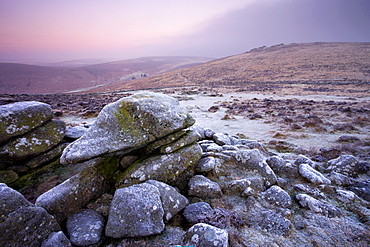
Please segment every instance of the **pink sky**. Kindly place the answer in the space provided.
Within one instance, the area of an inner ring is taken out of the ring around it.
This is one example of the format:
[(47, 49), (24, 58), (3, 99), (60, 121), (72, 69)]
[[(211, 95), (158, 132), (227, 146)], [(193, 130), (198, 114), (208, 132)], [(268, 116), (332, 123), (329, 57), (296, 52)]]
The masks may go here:
[(95, 58), (125, 59), (144, 56), (163, 55), (182, 55), (220, 57), (241, 53), (259, 46), (281, 43), (327, 41), (357, 41), (366, 42), (370, 41), (370, 1), (365, 0), (166, 0), (8, 0), (0, 0), (0, 62), (52, 62), (76, 59)]

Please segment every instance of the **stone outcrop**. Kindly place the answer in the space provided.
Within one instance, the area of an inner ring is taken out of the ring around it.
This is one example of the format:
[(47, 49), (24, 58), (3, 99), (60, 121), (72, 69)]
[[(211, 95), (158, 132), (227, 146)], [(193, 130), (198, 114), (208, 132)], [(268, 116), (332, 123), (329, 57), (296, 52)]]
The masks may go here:
[[(63, 166), (55, 159), (53, 164), (63, 167), (73, 168), (77, 171), (37, 198), (35, 204), (28, 201), (18, 192), (4, 184), (0, 184), (0, 230), (6, 234), (1, 240), (0, 246), (109, 246), (283, 246), (368, 246), (370, 233), (369, 165), (359, 157), (339, 156), (331, 160), (321, 162), (302, 155), (269, 152), (262, 143), (233, 136), (197, 126), (189, 128), (193, 120), (175, 99), (166, 96), (151, 93), (136, 95), (119, 101), (106, 107), (99, 116), (100, 120), (83, 135), (64, 150), (62, 157)], [(64, 139), (57, 145), (29, 159), (4, 159), (0, 165), (1, 173), (16, 181), (8, 185), (13, 187), (18, 181), (38, 180), (35, 175), (26, 180), (23, 174), (33, 170), (41, 170), (50, 166), (38, 163), (49, 162), (58, 157), (66, 144)], [(2, 143), (3, 147), (54, 121), (48, 119), (33, 129), (8, 139)], [(80, 135), (66, 137), (70, 142)]]

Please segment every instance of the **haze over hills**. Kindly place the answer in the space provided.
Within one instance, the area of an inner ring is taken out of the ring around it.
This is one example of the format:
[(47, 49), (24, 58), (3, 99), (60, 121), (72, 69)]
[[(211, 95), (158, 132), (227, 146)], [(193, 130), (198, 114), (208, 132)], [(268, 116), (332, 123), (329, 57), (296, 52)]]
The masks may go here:
[(281, 83), (313, 83), (317, 84), (334, 83), (343, 84), (362, 83), (366, 83), (370, 82), (370, 42), (348, 43), (319, 43), (283, 44), (277, 45), (270, 47), (262, 47), (251, 50), (245, 53), (215, 60), (202, 64), (146, 78), (142, 78), (132, 81), (118, 82), (110, 85), (89, 90), (89, 92), (97, 92), (132, 89), (155, 88), (179, 86), (201, 85), (206, 86), (225, 86), (242, 87), (249, 84), (268, 83), (272, 84)]
[[(211, 60), (210, 58), (198, 57), (147, 57), (99, 64), (76, 67), (65, 67), (43, 66), (9, 63), (0, 63), (0, 93), (17, 94), (25, 93), (30, 94), (60, 93), (75, 91), (85, 91), (94, 87), (113, 83), (126, 81), (142, 77), (152, 76), (156, 74), (163, 73), (185, 67), (202, 63)], [(72, 63), (63, 63), (66, 65)]]

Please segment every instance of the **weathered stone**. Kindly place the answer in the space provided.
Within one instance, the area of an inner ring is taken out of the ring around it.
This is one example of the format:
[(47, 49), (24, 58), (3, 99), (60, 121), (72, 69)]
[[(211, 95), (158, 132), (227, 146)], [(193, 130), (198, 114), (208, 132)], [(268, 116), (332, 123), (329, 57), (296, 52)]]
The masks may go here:
[(370, 201), (370, 181), (365, 181), (363, 182), (359, 182), (352, 184), (350, 187), (346, 188), (354, 192), (360, 197), (368, 201)]
[(292, 205), (292, 201), (291, 198), (287, 192), (278, 186), (274, 185), (275, 186), (271, 186), (266, 192), (262, 193), (263, 196), (265, 200), (267, 200), (269, 203), (274, 204), (281, 207), (287, 208), (291, 206)]
[(222, 229), (203, 223), (198, 223), (193, 226), (186, 232), (183, 240), (185, 245), (192, 246), (197, 246), (218, 247), (227, 247), (228, 245), (228, 234), (226, 230)]
[(302, 164), (307, 164), (312, 167), (315, 167), (315, 162), (310, 159), (307, 157), (301, 154), (300, 156), (299, 154), (298, 160), (297, 158), (294, 163), (297, 167), (298, 166)]
[(151, 143), (145, 148), (147, 149), (149, 153), (151, 153), (157, 149), (161, 147), (172, 143), (179, 139), (181, 137), (187, 134), (187, 131), (183, 130), (181, 130), (174, 133), (172, 133), (157, 140), (152, 143)]
[(294, 190), (295, 190), (300, 193), (304, 192), (304, 193), (312, 196), (313, 197), (323, 199), (325, 198), (325, 194), (320, 191), (319, 189), (306, 184), (297, 184), (295, 185), (294, 186)]
[(83, 126), (80, 125), (76, 126), (67, 126), (66, 129), (65, 133), (65, 137), (71, 139), (77, 139), (81, 137), (87, 132), (88, 128), (87, 128)]
[(175, 215), (189, 204), (189, 200), (184, 196), (179, 193), (175, 188), (166, 184), (165, 183), (153, 180), (148, 180), (146, 183), (150, 184), (158, 188), (160, 195), (162, 203), (162, 206), (164, 210), (164, 221), (168, 221)]
[(62, 231), (58, 231), (60, 232), (53, 232), (49, 235), (47, 239), (46, 239), (42, 242), (41, 247), (72, 247), (72, 245), (70, 241), (65, 235)]
[(97, 212), (91, 209), (87, 209), (79, 212), (67, 218), (66, 227), (71, 243), (78, 246), (90, 245), (98, 243), (102, 236), (105, 221), (103, 216)]
[(199, 160), (199, 161), (195, 168), (196, 172), (209, 172), (215, 169), (216, 165), (216, 159), (212, 156), (208, 156), (210, 157), (205, 157)]
[(286, 161), (282, 158), (277, 156), (273, 156), (266, 159), (266, 162), (277, 175), (281, 177), (287, 178), (294, 179), (299, 177), (298, 166)]
[(0, 160), (11, 161), (19, 161), (27, 158), (31, 156), (35, 156), (50, 149), (59, 143), (64, 137), (65, 123), (61, 121), (52, 120), (37, 128), (32, 130), (20, 137), (11, 140), (4, 145), (0, 149)]
[(342, 174), (335, 172), (331, 172), (328, 176), (332, 183), (338, 185), (346, 186), (351, 185), (354, 183), (354, 179)]
[(212, 139), (214, 134), (217, 133), (211, 129), (207, 128), (205, 128), (204, 131), (205, 138), (210, 139)]
[(61, 160), (61, 164), (70, 164), (75, 163), (105, 154), (120, 151), (124, 153), (144, 146), (155, 140), (177, 131), (191, 126), (195, 121), (179, 104), (177, 100), (165, 95), (154, 93), (143, 93), (124, 98), (103, 108), (94, 124), (89, 129), (85, 135), (68, 146), (63, 153)]
[(146, 236), (161, 233), (164, 229), (165, 226), (163, 222), (164, 211), (162, 207), (159, 190), (154, 186), (147, 183), (135, 185), (129, 187), (118, 189), (116, 191), (111, 206), (108, 220), (105, 231), (106, 236), (116, 238), (129, 237)]
[(291, 222), (280, 214), (270, 210), (269, 210), (262, 213), (261, 221), (257, 223), (260, 227), (268, 232), (278, 235), (283, 235), (287, 233), (290, 229)]
[(196, 175), (190, 179), (188, 186), (189, 186), (188, 194), (190, 195), (199, 197), (204, 199), (213, 198), (219, 198), (222, 196), (222, 192), (220, 187), (218, 183), (214, 182), (207, 178), (202, 175)]
[(64, 220), (68, 216), (73, 214), (83, 207), (90, 201), (99, 198), (108, 188), (109, 177), (113, 175), (117, 167), (118, 160), (113, 157), (110, 158), (99, 158), (91, 160), (85, 163), (87, 167), (81, 172), (70, 178), (61, 184), (60, 184), (38, 197), (35, 204), (44, 208), (60, 222)]
[(26, 166), (32, 169), (33, 169), (47, 162), (51, 161), (61, 155), (63, 151), (66, 147), (69, 144), (67, 143), (63, 143), (59, 145), (58, 145), (52, 149), (31, 159), (25, 163), (24, 162), (24, 166)]
[(195, 165), (201, 157), (201, 150), (198, 144), (196, 143), (189, 146), (185, 147), (173, 153), (155, 156), (152, 156), (144, 160), (136, 162), (126, 170), (116, 184), (117, 188), (128, 186), (146, 181), (151, 179), (163, 182), (179, 188), (181, 191), (185, 188), (188, 180), (193, 174)]
[(72, 245), (70, 241), (65, 235), (62, 231), (58, 231), (60, 232), (53, 232), (49, 235), (47, 239), (42, 242), (41, 247), (72, 247)]
[(223, 133), (215, 133), (213, 136), (213, 138), (216, 144), (217, 144), (221, 146), (226, 145), (231, 145), (231, 141), (228, 135), (227, 135)]
[(41, 125), (47, 121), (53, 118), (52, 110), (50, 105), (44, 103), (33, 101), (26, 102), (18, 102), (0, 106), (0, 143), (4, 142), (12, 137), (24, 134)]
[(223, 148), (217, 144), (212, 142), (213, 143), (203, 144), (202, 145), (202, 150), (205, 152), (222, 152), (223, 150)]
[(354, 156), (350, 155), (343, 155), (335, 159), (328, 161), (329, 166), (326, 170), (327, 173), (332, 172), (336, 172), (350, 177), (354, 177), (358, 175), (359, 174), (358, 170), (359, 170), (360, 163), (359, 162)]
[(60, 230), (60, 227), (53, 217), (46, 212), (46, 210), (40, 207), (36, 207), (28, 201), (18, 192), (10, 188), (4, 184), (0, 184), (0, 229), (2, 236), (0, 239), (0, 246), (40, 246), (42, 241), (52, 232)]
[(201, 140), (206, 139), (205, 133), (205, 129), (202, 127), (196, 124), (192, 126), (191, 125), (190, 129), (196, 131), (199, 136)]
[(187, 131), (187, 133), (183, 136), (176, 140), (174, 142), (164, 146), (159, 149), (160, 153), (165, 154), (172, 153), (182, 148), (182, 147), (190, 145), (194, 143), (199, 139), (199, 135), (194, 131)]
[(191, 223), (200, 223), (201, 219), (202, 219), (207, 215), (211, 214), (213, 210), (209, 204), (205, 202), (199, 202), (190, 204), (184, 209), (183, 214), (183, 215), (188, 222)]
[(342, 215), (341, 210), (331, 204), (325, 203), (310, 196), (306, 194), (297, 194), (296, 197), (302, 207), (304, 207), (308, 208), (313, 211), (313, 212), (322, 214), (328, 217), (336, 217)]
[(12, 170), (0, 170), (0, 183), (4, 183), (9, 184), (16, 181), (19, 177), (17, 173)]
[(317, 171), (309, 165), (307, 164), (300, 164), (299, 167), (299, 172), (301, 175), (301, 176), (305, 178), (312, 183), (317, 184), (331, 184), (331, 181), (324, 176), (324, 175)]

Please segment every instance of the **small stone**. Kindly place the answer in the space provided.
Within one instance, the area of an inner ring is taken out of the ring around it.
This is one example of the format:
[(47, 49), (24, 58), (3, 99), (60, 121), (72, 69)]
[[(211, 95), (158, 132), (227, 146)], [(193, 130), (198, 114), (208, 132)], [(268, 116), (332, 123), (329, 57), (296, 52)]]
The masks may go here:
[(185, 245), (190, 246), (197, 246), (218, 247), (227, 247), (228, 245), (228, 234), (226, 230), (222, 229), (203, 223), (198, 223), (191, 227), (185, 234), (183, 241)]
[(77, 139), (81, 137), (87, 132), (88, 128), (87, 128), (83, 126), (80, 125), (76, 126), (73, 127), (71, 126), (66, 126), (66, 130), (65, 135), (66, 138), (73, 139), (73, 140)]
[(350, 155), (343, 155), (335, 159), (328, 161), (328, 168), (326, 169), (326, 173), (335, 172), (351, 177), (356, 177), (360, 172), (359, 173), (360, 168), (360, 164), (359, 162), (354, 156)]
[(300, 164), (299, 167), (299, 172), (301, 176), (305, 178), (312, 183), (317, 184), (331, 184), (331, 181), (324, 176), (324, 175), (317, 171), (309, 165), (307, 164)]
[(340, 210), (336, 207), (332, 205), (318, 200), (306, 194), (297, 194), (296, 197), (302, 207), (304, 207), (308, 208), (314, 212), (317, 213), (323, 214), (324, 216), (331, 217), (336, 217), (341, 215), (342, 214)]
[(221, 146), (226, 145), (231, 145), (231, 141), (228, 135), (221, 133), (217, 133), (213, 135), (213, 140), (214, 138), (215, 143)]
[(188, 194), (190, 195), (199, 197), (204, 199), (211, 198), (218, 198), (222, 197), (222, 192), (220, 187), (218, 183), (214, 182), (207, 178), (202, 175), (196, 175), (190, 179), (188, 186), (189, 186)]
[(191, 223), (200, 223), (200, 220), (204, 218), (207, 215), (211, 214), (213, 211), (213, 210), (209, 204), (205, 202), (199, 202), (190, 204), (184, 209), (183, 214), (183, 215), (188, 222)]
[(290, 207), (292, 204), (292, 202), (291, 198), (287, 192), (278, 186), (274, 185), (267, 190), (267, 191), (263, 193), (262, 194), (265, 200), (267, 200), (269, 203), (286, 208)]
[(196, 172), (209, 172), (215, 169), (216, 163), (216, 159), (212, 156), (207, 157), (201, 158), (195, 168)]
[(101, 238), (104, 227), (104, 223), (105, 221), (103, 216), (97, 212), (91, 209), (87, 209), (79, 212), (67, 218), (66, 226), (69, 237), (72, 244), (79, 246), (90, 245), (98, 243)]

